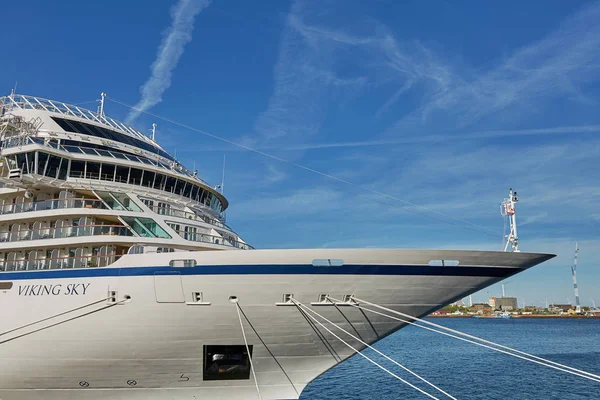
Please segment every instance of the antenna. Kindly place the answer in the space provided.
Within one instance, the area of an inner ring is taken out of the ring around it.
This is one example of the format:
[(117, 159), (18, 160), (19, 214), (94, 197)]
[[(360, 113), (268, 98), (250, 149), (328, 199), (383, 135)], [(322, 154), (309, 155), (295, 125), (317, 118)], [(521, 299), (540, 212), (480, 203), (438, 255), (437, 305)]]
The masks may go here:
[(104, 107), (106, 95), (103, 91), (101, 94), (100, 106), (99, 113), (100, 116), (104, 116)]
[(11, 91), (11, 99), (14, 99), (15, 93), (16, 95), (18, 81), (15, 81), (15, 83), (14, 87)]
[(581, 308), (578, 288), (576, 275), (576, 271), (578, 260), (578, 255), (579, 249), (577, 241), (576, 243), (576, 247), (573, 266), (571, 267), (572, 273), (573, 282), (574, 290), (576, 305), (576, 311), (577, 313), (581, 313)]
[(510, 224), (510, 233), (505, 236), (507, 240), (503, 250), (506, 252), (510, 243), (513, 252), (519, 252), (516, 220), (515, 209), (515, 204), (518, 200), (517, 192), (510, 188), (509, 191), (509, 197), (501, 203), (501, 215), (509, 218)]
[(224, 192), (224, 186), (225, 170), (225, 166), (226, 156), (224, 153), (223, 161), (222, 178), (221, 187), (220, 185), (221, 190), (221, 194), (225, 193)]
[(151, 140), (154, 141), (155, 141), (155, 136), (157, 124), (155, 123), (153, 123), (152, 126), (152, 133)]
[(592, 298), (590, 298), (591, 302), (592, 300), (593, 308), (596, 309), (596, 305), (594, 299)]

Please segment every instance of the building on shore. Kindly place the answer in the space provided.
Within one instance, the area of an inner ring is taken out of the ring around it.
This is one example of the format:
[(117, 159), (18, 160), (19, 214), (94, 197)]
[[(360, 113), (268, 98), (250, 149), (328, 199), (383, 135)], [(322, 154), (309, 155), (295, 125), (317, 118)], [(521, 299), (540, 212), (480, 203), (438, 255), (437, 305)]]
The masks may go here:
[(497, 298), (492, 296), (488, 303), (492, 308), (496, 310), (509, 311), (518, 309), (518, 305), (517, 298), (513, 297), (501, 297)]
[(485, 314), (492, 313), (493, 309), (489, 304), (483, 303), (474, 303), (469, 309), (470, 312)]
[(549, 311), (556, 312), (568, 312), (568, 311), (573, 309), (574, 311), (575, 307), (573, 305), (569, 304), (556, 304), (552, 303), (549, 307)]

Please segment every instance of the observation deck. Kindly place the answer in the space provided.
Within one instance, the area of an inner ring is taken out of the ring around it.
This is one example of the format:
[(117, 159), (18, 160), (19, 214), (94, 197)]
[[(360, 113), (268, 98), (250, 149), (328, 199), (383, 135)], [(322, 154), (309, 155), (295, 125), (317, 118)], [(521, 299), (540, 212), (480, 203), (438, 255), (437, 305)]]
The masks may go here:
[(223, 213), (229, 204), (223, 194), (186, 168), (152, 139), (135, 129), (103, 114), (61, 102), (30, 96), (12, 94), (0, 98), (0, 271), (36, 270), (108, 266), (126, 254), (153, 253), (202, 250), (253, 250), (226, 222)]

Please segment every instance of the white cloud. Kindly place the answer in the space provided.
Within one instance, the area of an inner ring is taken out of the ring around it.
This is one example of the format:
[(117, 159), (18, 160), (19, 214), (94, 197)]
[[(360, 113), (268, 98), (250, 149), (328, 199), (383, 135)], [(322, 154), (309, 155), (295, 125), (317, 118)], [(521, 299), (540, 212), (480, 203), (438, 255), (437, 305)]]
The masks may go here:
[(539, 106), (550, 99), (560, 97), (588, 104), (593, 102), (586, 95), (583, 86), (588, 83), (597, 82), (600, 78), (600, 54), (596, 51), (600, 44), (600, 26), (596, 23), (600, 17), (600, 5), (595, 3), (565, 20), (558, 29), (540, 40), (515, 51), (512, 55), (487, 71), (479, 73), (470, 73), (464, 70), (459, 74), (449, 67), (445, 68), (446, 74), (445, 90), (425, 98), (424, 104), (411, 114), (399, 120), (387, 133), (412, 133), (421, 126), (442, 127), (450, 125), (460, 128), (468, 126), (481, 119), (510, 109), (512, 121), (539, 111)]
[(171, 86), (172, 73), (184, 52), (185, 45), (192, 40), (192, 33), (196, 16), (205, 8), (209, 6), (211, 0), (180, 0), (171, 8), (171, 25), (165, 33), (157, 52), (157, 56), (151, 67), (151, 76), (140, 89), (141, 94), (141, 98), (126, 118), (126, 122), (130, 124), (138, 118), (141, 113), (161, 102), (163, 93)]

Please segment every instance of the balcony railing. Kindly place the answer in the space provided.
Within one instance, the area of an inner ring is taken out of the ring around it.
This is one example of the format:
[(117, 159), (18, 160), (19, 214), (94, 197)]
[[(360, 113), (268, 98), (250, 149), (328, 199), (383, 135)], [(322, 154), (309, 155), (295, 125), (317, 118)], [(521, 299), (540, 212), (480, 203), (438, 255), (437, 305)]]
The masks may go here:
[(59, 209), (81, 208), (90, 209), (107, 209), (107, 208), (102, 201), (93, 199), (76, 199), (52, 199), (19, 203), (11, 203), (3, 205), (0, 205), (0, 215), (36, 211)]
[[(2, 149), (7, 149), (16, 147), (20, 147), (31, 144), (36, 144), (49, 147), (69, 153), (74, 153), (78, 155), (84, 154), (89, 155), (107, 157), (111, 157), (119, 160), (127, 160), (140, 163), (145, 164), (164, 169), (168, 171), (181, 173), (188, 177), (192, 177), (203, 184), (208, 185), (208, 183), (190, 171), (184, 168), (179, 164), (173, 165), (172, 163), (154, 160), (140, 154), (136, 155), (129, 152), (123, 152), (113, 149), (78, 146), (68, 145), (60, 145), (55, 141), (48, 141), (41, 138), (28, 136), (17, 136), (8, 138), (1, 142)], [(98, 177), (94, 178), (85, 177), (89, 179), (98, 179)]]
[(37, 240), (63, 238), (90, 236), (134, 236), (130, 229), (122, 225), (76, 225), (78, 226), (56, 227), (48, 227), (36, 229), (31, 229), (0, 233), (0, 242), (16, 242), (30, 240)]
[(188, 219), (204, 222), (218, 227), (227, 229), (233, 231), (229, 226), (217, 219), (205, 215), (201, 215), (171, 208), (169, 207), (164, 207), (150, 206), (149, 208), (156, 213), (160, 215), (164, 215)]
[(243, 242), (232, 239), (228, 239), (220, 236), (214, 236), (201, 233), (179, 230), (175, 231), (183, 238), (190, 241), (200, 242), (228, 246), (246, 250), (253, 250), (253, 247)]
[(0, 272), (21, 271), (31, 271), (40, 270), (61, 269), (82, 268), (105, 267), (116, 261), (123, 254), (110, 254), (108, 255), (92, 255), (77, 257), (44, 258), (32, 259), (23, 259), (8, 261), (0, 261)]

